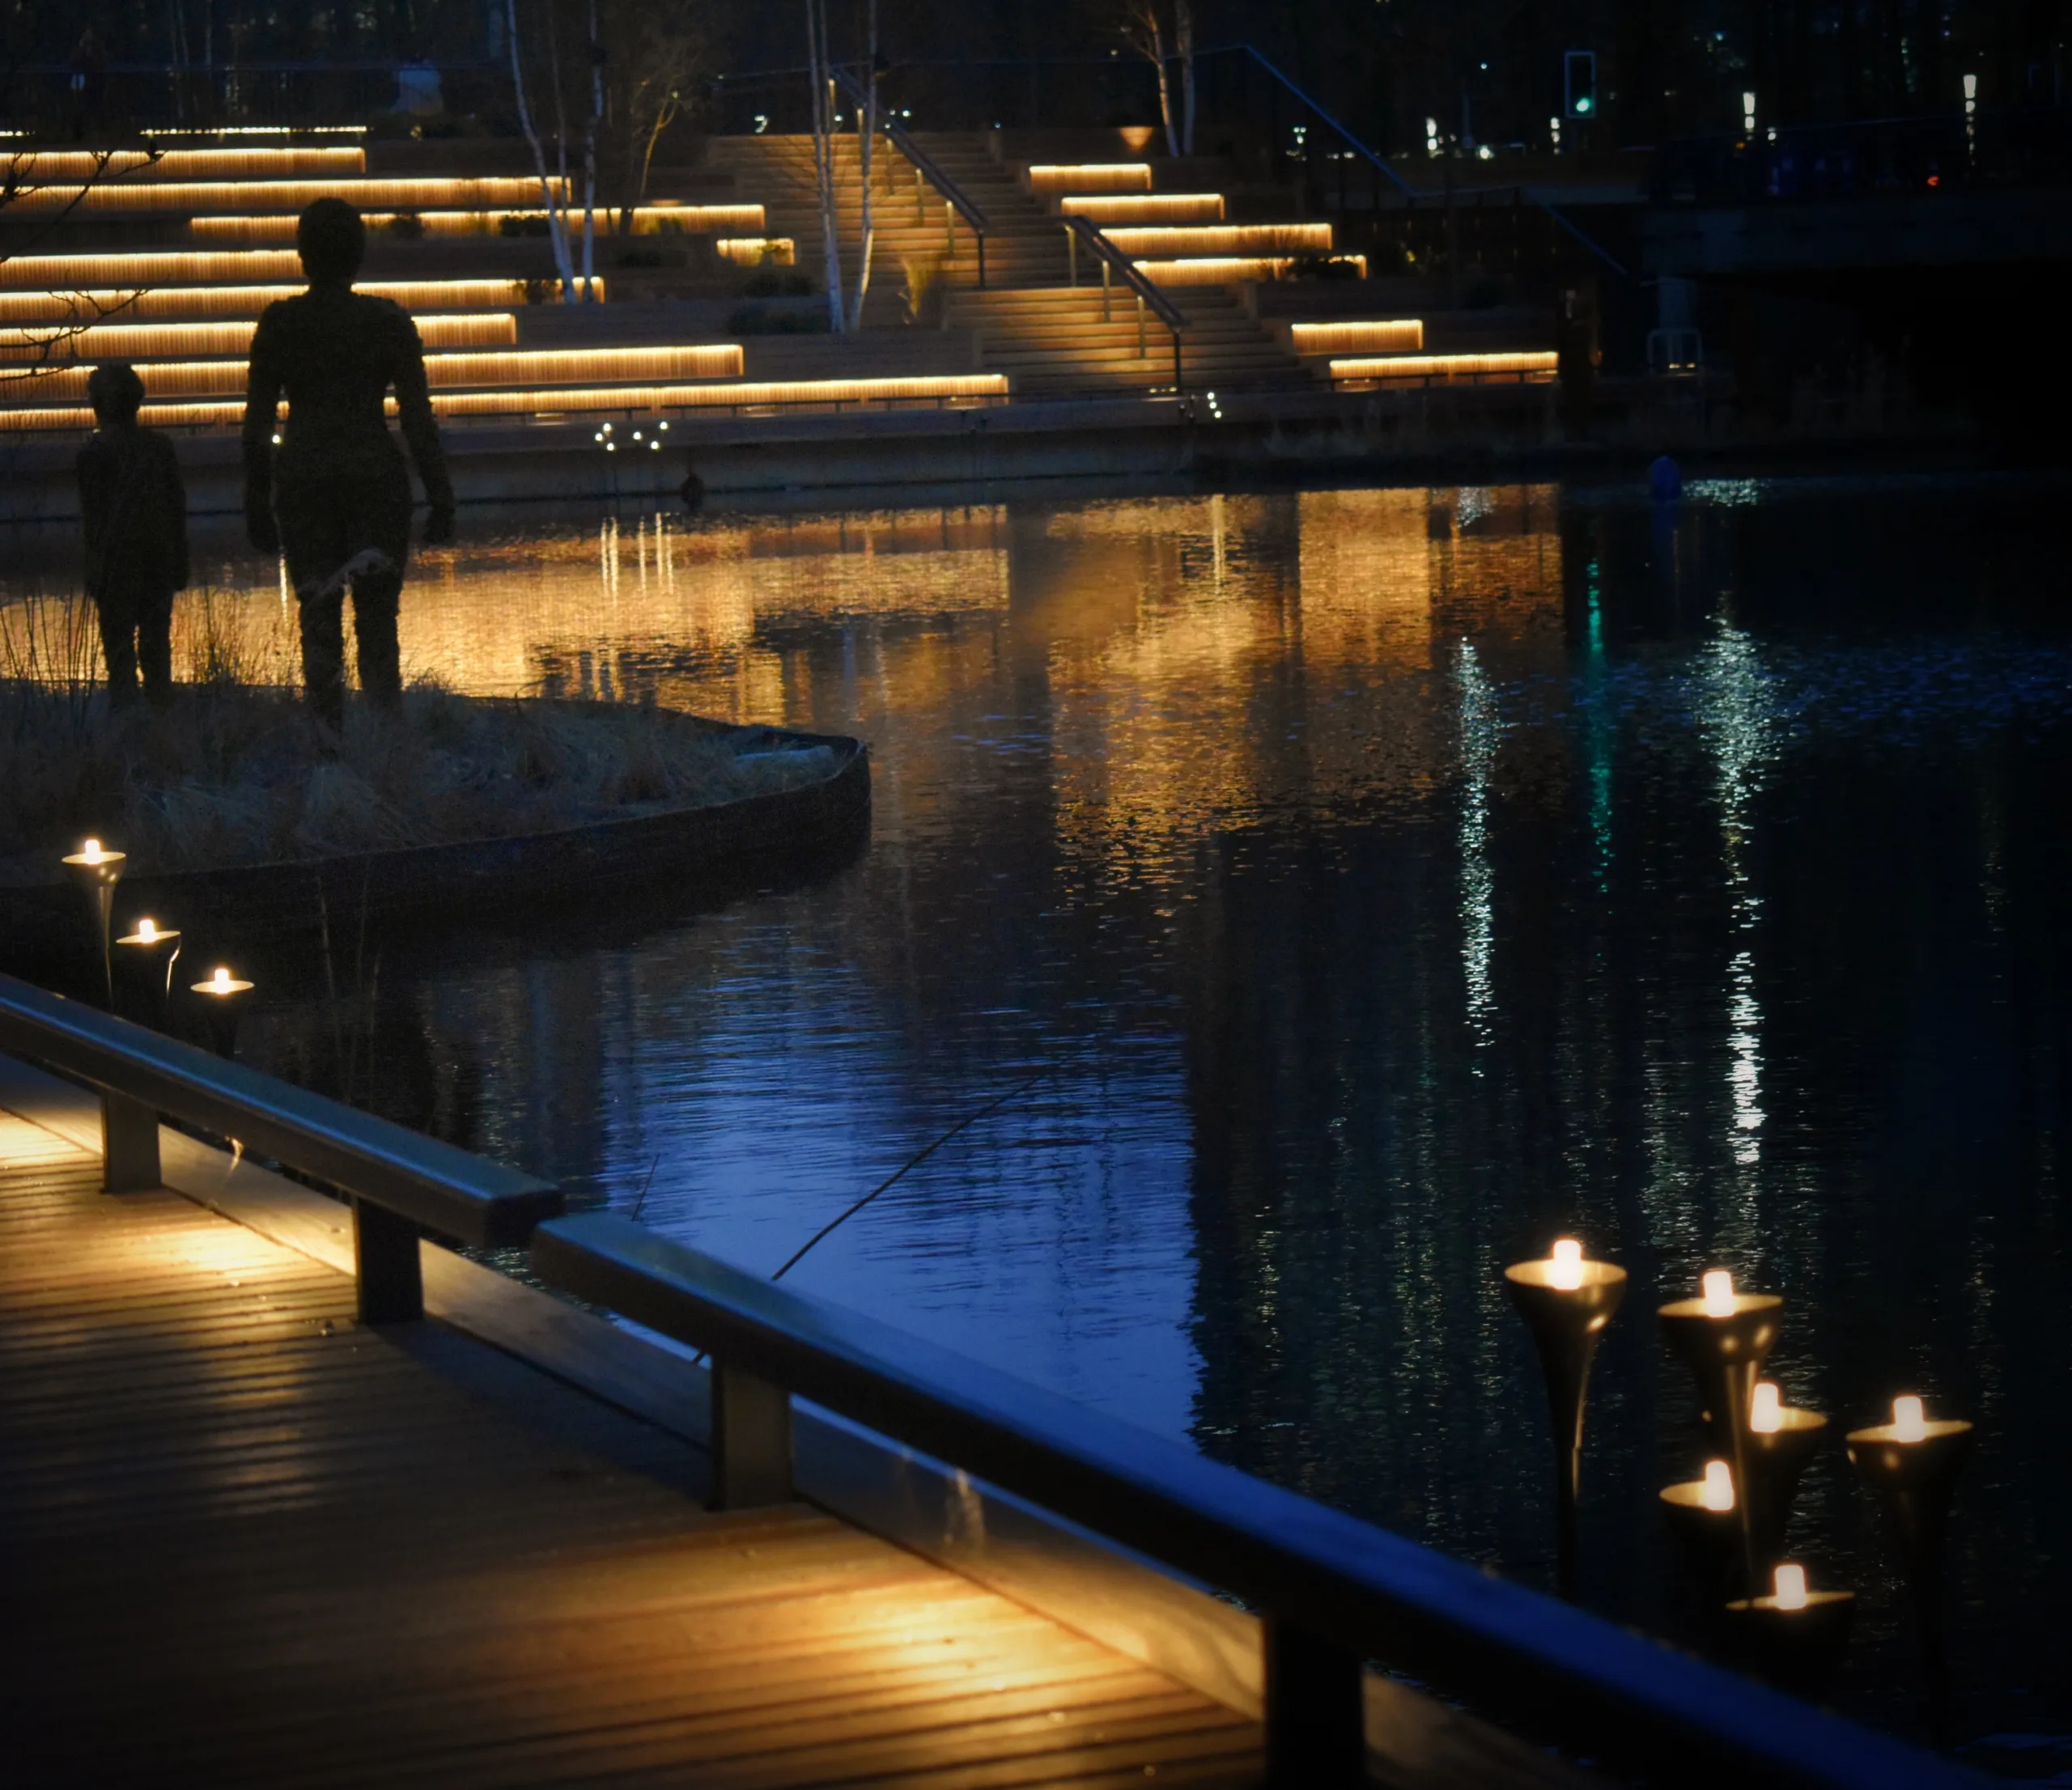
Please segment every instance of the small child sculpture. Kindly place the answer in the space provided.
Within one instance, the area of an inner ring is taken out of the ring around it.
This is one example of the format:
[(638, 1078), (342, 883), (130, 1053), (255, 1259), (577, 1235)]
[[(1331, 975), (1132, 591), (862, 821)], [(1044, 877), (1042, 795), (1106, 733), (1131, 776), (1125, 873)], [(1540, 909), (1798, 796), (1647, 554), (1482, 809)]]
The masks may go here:
[(168, 436), (138, 422), (146, 389), (132, 366), (112, 361), (96, 367), (87, 384), (98, 426), (76, 460), (86, 556), (86, 587), (98, 613), (112, 707), (124, 708), (136, 702), (140, 664), (144, 697), (162, 708), (171, 698), (171, 632), (175, 594), (189, 582), (185, 496), (175, 449)]

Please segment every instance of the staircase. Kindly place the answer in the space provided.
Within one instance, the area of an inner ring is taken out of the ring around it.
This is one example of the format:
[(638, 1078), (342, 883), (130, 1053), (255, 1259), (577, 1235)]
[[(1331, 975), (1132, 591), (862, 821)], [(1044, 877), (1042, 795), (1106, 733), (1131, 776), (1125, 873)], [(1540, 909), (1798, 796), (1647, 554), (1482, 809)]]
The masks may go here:
[[(948, 295), (947, 321), (976, 331), (980, 363), (986, 371), (1007, 373), (1017, 396), (1123, 395), (1174, 388), (1173, 337), (1156, 316), (1146, 313), (1140, 327), (1136, 295), (1119, 284), (1111, 291), (1104, 320), (1102, 290), (1097, 285), (1010, 291), (958, 289)], [(1188, 324), (1181, 333), (1182, 383), (1186, 390), (1314, 385), (1314, 378), (1289, 349), (1268, 337), (1225, 288), (1200, 286), (1174, 296)]]

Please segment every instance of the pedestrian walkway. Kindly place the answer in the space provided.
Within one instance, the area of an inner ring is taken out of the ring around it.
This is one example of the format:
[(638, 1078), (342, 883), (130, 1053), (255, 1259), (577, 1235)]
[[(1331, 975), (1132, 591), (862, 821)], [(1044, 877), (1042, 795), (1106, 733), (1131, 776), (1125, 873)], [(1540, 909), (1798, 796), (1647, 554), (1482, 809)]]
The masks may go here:
[(0, 1113), (0, 1576), (12, 1658), (0, 1681), (0, 1750), (10, 1786), (663, 1784), (696, 1786), (1247, 1784), (1259, 1772), (1258, 1728), (1229, 1709), (1003, 1597), (803, 1504), (719, 1516), (701, 1508), (702, 1453), (433, 1320), (372, 1330), (356, 1326), (350, 1279), (172, 1193), (102, 1194), (99, 1158), (25, 1118)]

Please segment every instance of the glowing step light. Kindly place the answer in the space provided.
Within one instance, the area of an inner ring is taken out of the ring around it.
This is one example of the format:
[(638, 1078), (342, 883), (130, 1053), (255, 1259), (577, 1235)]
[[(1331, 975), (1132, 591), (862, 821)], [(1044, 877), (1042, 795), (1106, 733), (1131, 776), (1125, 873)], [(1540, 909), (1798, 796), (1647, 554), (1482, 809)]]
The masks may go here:
[(1481, 382), (1534, 383), (1554, 380), (1558, 370), (1558, 356), (1553, 350), (1446, 354), (1403, 354), (1384, 357), (1332, 359), (1329, 369), (1334, 384)]
[[(1140, 273), (1155, 283), (1162, 286), (1198, 285), (1279, 280), (1288, 277), (1298, 265), (1296, 256), (1192, 257), (1173, 260), (1140, 260), (1136, 264)], [(1367, 265), (1365, 255), (1334, 254), (1334, 260), (1354, 267), (1357, 278), (1365, 278)]]
[(365, 151), (356, 146), (268, 148), (165, 149), (155, 158), (142, 151), (117, 151), (108, 158), (104, 168), (96, 152), (79, 151), (34, 151), (10, 158), (10, 172), (24, 185), (68, 182), (76, 185), (94, 178), (101, 183), (131, 185), (146, 180), (216, 181), (292, 178), (348, 178), (365, 173)]
[[(173, 356), (246, 356), (257, 326), (255, 320), (151, 324), (120, 322), (69, 329), (56, 336), (49, 328), (0, 326), (0, 363), (41, 362), (54, 358), (64, 363), (120, 358), (143, 361)], [(516, 318), (512, 312), (483, 312), (456, 315), (424, 314), (414, 319), (424, 345), (433, 349), (489, 349), (512, 346), (516, 343)]]
[(1328, 253), (1332, 248), (1332, 227), (1327, 223), (1183, 227), (1118, 227), (1106, 231), (1110, 241), (1125, 253), (1140, 259), (1250, 257), (1280, 257), (1310, 253)]
[(1039, 197), (1076, 193), (1150, 193), (1153, 187), (1153, 172), (1149, 163), (1115, 163), (1036, 164), (1028, 167), (1025, 178), (1030, 192)]
[(1421, 319), (1396, 319), (1323, 323), (1298, 323), (1291, 326), (1292, 346), (1298, 357), (1416, 352), (1424, 347), (1424, 324)]
[[(546, 214), (537, 185), (533, 186), (529, 204), (480, 209), (401, 209), (365, 211), (363, 219), (371, 233), (392, 232), (399, 215), (407, 214), (423, 235), (436, 238), (500, 236), (508, 220), (537, 219), (544, 234)], [(652, 236), (673, 233), (690, 235), (709, 235), (722, 231), (762, 231), (766, 227), (765, 209), (760, 205), (694, 206), (661, 205), (635, 209), (632, 235)], [(197, 242), (261, 244), (293, 242), (297, 219), (294, 214), (240, 214), (197, 215), (189, 221), (189, 235)]]
[(1057, 207), (1060, 215), (1080, 215), (1100, 226), (1167, 225), (1221, 222), (1225, 214), (1225, 198), (1221, 193), (1072, 193), (1059, 198)]
[(21, 192), (12, 202), (26, 214), (126, 210), (181, 214), (236, 212), (245, 215), (263, 212), (295, 214), (319, 198), (338, 197), (364, 210), (415, 210), (447, 207), (476, 211), (540, 203), (539, 182), (529, 176), (483, 176), (480, 177), (147, 182), (54, 185)]
[[(725, 382), (698, 385), (520, 390), (434, 394), (433, 409), (444, 418), (526, 417), (550, 421), (563, 414), (643, 413), (908, 404), (972, 405), (1005, 400), (1011, 388), (1004, 374), (985, 374), (775, 382)], [(139, 419), (148, 426), (180, 428), (235, 428), (243, 418), (242, 401), (146, 404)], [(84, 406), (0, 409), (0, 432), (86, 431), (94, 426), (93, 413)]]

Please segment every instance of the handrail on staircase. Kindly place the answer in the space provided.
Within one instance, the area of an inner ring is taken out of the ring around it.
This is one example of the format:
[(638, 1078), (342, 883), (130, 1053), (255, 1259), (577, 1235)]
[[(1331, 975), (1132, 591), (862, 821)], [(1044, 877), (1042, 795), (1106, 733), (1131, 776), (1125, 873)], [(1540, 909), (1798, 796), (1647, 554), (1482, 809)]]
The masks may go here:
[(1146, 309), (1169, 329), (1173, 343), (1175, 392), (1184, 389), (1181, 331), (1187, 326), (1187, 319), (1156, 285), (1140, 272), (1133, 259), (1117, 246), (1092, 220), (1076, 214), (1067, 214), (1060, 220), (1074, 248), (1074, 284), (1076, 273), (1076, 247), (1083, 242), (1103, 265), (1104, 299), (1112, 275), (1118, 275), (1139, 300), (1140, 318)]
[[(1406, 197), (1414, 201), (1419, 195), (1386, 160), (1325, 109), (1250, 42), (1197, 53), (1200, 55), (1235, 54), (1248, 57), (1339, 138), (1347, 148), (1365, 159), (1391, 180)], [(1543, 211), (1552, 221), (1622, 278), (1631, 278), (1630, 271), (1557, 207), (1527, 187), (1518, 189), (1527, 201)]]
[[(914, 166), (919, 175), (940, 193), (951, 210), (963, 218), (976, 241), (978, 286), (983, 291), (986, 286), (985, 240), (991, 225), (984, 212), (892, 117), (881, 114), (877, 121), (890, 145)], [(845, 66), (832, 65), (831, 72), (834, 81), (861, 111), (872, 108), (871, 95)]]

